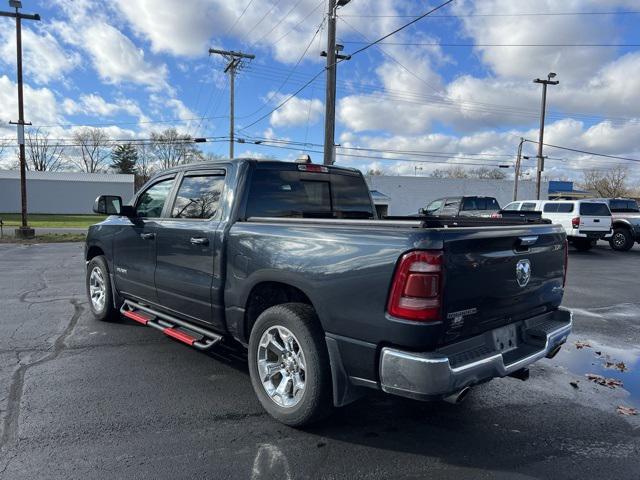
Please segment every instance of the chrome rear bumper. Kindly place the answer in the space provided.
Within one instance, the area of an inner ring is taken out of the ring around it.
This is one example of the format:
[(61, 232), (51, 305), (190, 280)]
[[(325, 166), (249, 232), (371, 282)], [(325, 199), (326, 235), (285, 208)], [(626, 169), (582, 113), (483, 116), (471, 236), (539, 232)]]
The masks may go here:
[(380, 367), (381, 389), (388, 393), (424, 400), (440, 399), (463, 388), (497, 377), (504, 377), (525, 367), (545, 356), (554, 354), (558, 346), (565, 342), (572, 329), (572, 312), (567, 309), (560, 309), (516, 323), (519, 343), (517, 347), (502, 353), (495, 348), (492, 330), (477, 336), (442, 348), (434, 352), (422, 353), (408, 352), (392, 348), (382, 348)]

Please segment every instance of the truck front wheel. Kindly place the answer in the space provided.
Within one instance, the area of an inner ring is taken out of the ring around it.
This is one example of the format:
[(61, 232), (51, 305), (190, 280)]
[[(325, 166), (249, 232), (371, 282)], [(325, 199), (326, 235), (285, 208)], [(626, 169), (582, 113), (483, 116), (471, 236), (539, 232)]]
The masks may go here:
[(267, 308), (258, 318), (250, 334), (248, 357), (250, 374), (253, 388), (264, 409), (278, 421), (291, 426), (300, 427), (317, 421), (328, 415), (332, 408), (332, 385), (329, 359), (323, 332), (314, 310), (310, 305), (298, 303), (288, 303)]
[(86, 278), (86, 289), (90, 308), (95, 318), (104, 321), (111, 321), (119, 318), (119, 313), (113, 304), (113, 292), (112, 292), (108, 266), (104, 256), (96, 256), (89, 261), (87, 265)]

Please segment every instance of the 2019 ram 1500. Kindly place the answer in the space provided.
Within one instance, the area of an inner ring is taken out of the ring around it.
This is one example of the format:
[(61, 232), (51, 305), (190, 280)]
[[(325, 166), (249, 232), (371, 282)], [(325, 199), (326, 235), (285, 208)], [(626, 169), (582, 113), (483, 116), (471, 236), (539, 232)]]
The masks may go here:
[(142, 188), (128, 206), (119, 197), (100, 196), (93, 210), (113, 215), (89, 229), (86, 244), (86, 285), (93, 315), (105, 320), (124, 316), (201, 350), (210, 348), (227, 336), (247, 346), (251, 382), (260, 402), (273, 417), (290, 425), (303, 425), (323, 417), (332, 407), (348, 404), (370, 388), (421, 400), (460, 398), (473, 385), (507, 375), (526, 378), (528, 365), (545, 356), (554, 356), (571, 331), (571, 312), (561, 308), (567, 261), (566, 236), (560, 226), (499, 219), (421, 218), (377, 219), (365, 180), (358, 170), (318, 165), (240, 159), (188, 165), (159, 173)]

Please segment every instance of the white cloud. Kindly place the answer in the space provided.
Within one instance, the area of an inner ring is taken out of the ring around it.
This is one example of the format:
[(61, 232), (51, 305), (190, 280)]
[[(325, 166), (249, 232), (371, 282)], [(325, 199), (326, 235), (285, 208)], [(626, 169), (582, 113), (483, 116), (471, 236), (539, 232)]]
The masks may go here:
[[(362, 147), (370, 149), (421, 152), (422, 156), (394, 155), (390, 153), (341, 150), (337, 153), (343, 152), (375, 157), (398, 158), (403, 160), (367, 160), (344, 156), (339, 157), (339, 163), (358, 166), (363, 169), (371, 168), (372, 162), (376, 162), (377, 168), (383, 166), (385, 170), (395, 174), (413, 174), (414, 164), (423, 167), (423, 175), (435, 169), (447, 166), (439, 162), (446, 162), (453, 165), (460, 163), (472, 164), (513, 165), (520, 137), (537, 140), (537, 128), (530, 129), (502, 131), (491, 130), (463, 135), (435, 133), (412, 135), (403, 134), (388, 136), (357, 135), (352, 132), (345, 132), (341, 137), (341, 144), (345, 147)], [(564, 119), (547, 124), (545, 131), (545, 143), (563, 146), (606, 154), (640, 159), (640, 146), (636, 140), (640, 134), (640, 123), (632, 121), (616, 126), (607, 121), (589, 126), (578, 120)], [(591, 156), (545, 146), (544, 154), (551, 158), (546, 162), (545, 174), (549, 179), (566, 177), (581, 181), (583, 171), (590, 169), (607, 169), (614, 165), (627, 165), (631, 174), (637, 181), (639, 176), (634, 163)], [(525, 143), (524, 153), (532, 158), (524, 163), (525, 171), (533, 172), (535, 167), (536, 143)], [(450, 153), (452, 158), (441, 158), (445, 153)], [(514, 170), (507, 170), (512, 175)]]
[[(320, 119), (323, 114), (324, 110), (323, 102), (318, 99), (302, 99), (297, 97), (293, 97), (279, 109), (273, 112), (270, 119), (270, 124), (275, 127), (305, 125), (307, 122), (312, 125)], [(274, 103), (278, 104), (288, 97), (287, 95), (276, 94), (270, 93), (269, 96)]]
[[(53, 92), (47, 88), (33, 88), (28, 84), (24, 84), (24, 101), (25, 117), (26, 121), (31, 122), (35, 125), (42, 124), (54, 124), (61, 123), (64, 119), (60, 114), (56, 98)], [(5, 128), (10, 120), (17, 121), (17, 84), (3, 74), (0, 78), (0, 125)], [(15, 131), (15, 127), (11, 127), (11, 130)]]
[(131, 40), (114, 27), (104, 22), (98, 22), (86, 28), (83, 34), (85, 46), (92, 57), (94, 66), (102, 79), (108, 83), (117, 84), (123, 82), (129, 82), (146, 85), (152, 90), (162, 90), (168, 87), (166, 81), (168, 71), (166, 65), (154, 65), (145, 60), (143, 50), (137, 48)]
[[(61, 47), (56, 38), (47, 31), (41, 30), (37, 33), (31, 29), (23, 27), (22, 34), (23, 58), (23, 67), (26, 79), (32, 79), (37, 83), (42, 84), (54, 80), (63, 80), (66, 74), (78, 66), (80, 62), (80, 57), (77, 53)], [(16, 42), (14, 29), (4, 27), (0, 32), (0, 62), (15, 68), (16, 62)]]
[[(608, 15), (502, 16), (508, 14), (519, 14), (529, 12), (576, 12), (602, 9), (602, 2), (595, 0), (564, 0), (559, 9), (559, 2), (552, 0), (538, 0), (527, 5), (509, 0), (457, 1), (451, 6), (456, 13), (491, 14), (501, 14), (497, 16), (462, 16), (463, 33), (479, 44), (569, 44), (614, 43), (618, 36), (614, 16)], [(526, 79), (544, 75), (550, 71), (560, 71), (565, 82), (580, 82), (614, 57), (616, 49), (581, 47), (562, 48), (504, 47), (479, 46), (475, 48), (480, 54), (482, 59), (496, 74), (506, 77)], [(607, 1), (607, 10), (614, 10), (618, 1)]]
[(119, 99), (114, 102), (108, 102), (101, 96), (95, 93), (81, 95), (78, 102), (68, 98), (62, 102), (62, 107), (66, 114), (81, 114), (99, 117), (110, 117), (123, 112), (133, 116), (143, 116), (142, 111), (136, 102), (130, 99)]

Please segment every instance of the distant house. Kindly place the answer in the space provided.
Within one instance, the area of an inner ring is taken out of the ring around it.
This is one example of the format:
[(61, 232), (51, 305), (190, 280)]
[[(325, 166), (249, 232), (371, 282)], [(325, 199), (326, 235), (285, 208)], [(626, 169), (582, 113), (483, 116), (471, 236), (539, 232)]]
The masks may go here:
[[(30, 171), (26, 173), (28, 211), (32, 213), (55, 214), (83, 214), (92, 213), (92, 208), (95, 198), (102, 194), (118, 195), (122, 197), (125, 202), (132, 198), (134, 193), (134, 175), (94, 173), (64, 172), (42, 172)], [(0, 213), (18, 213), (21, 209), (20, 184), (19, 171), (7, 170), (0, 170)]]

